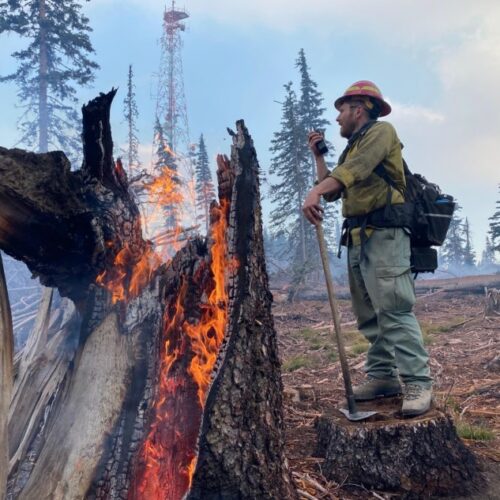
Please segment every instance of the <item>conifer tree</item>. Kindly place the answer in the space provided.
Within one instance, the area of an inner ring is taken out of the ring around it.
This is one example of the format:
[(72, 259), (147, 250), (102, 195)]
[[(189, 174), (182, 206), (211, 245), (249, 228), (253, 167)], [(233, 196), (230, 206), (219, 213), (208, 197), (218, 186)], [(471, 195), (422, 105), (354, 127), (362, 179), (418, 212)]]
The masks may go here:
[(447, 267), (451, 267), (455, 268), (464, 266), (465, 256), (465, 240), (463, 226), (463, 220), (457, 215), (461, 208), (457, 204), (457, 208), (451, 220), (446, 239), (441, 248), (440, 256), (443, 264)]
[(481, 263), (481, 267), (488, 267), (495, 264), (495, 253), (492, 242), (491, 241), (488, 235), (486, 235), (485, 246), (485, 248), (482, 253)]
[(307, 243), (306, 239), (307, 223), (302, 213), (302, 204), (310, 186), (310, 174), (308, 158), (309, 153), (306, 141), (306, 131), (303, 127), (299, 114), (296, 94), (292, 87), (292, 81), (284, 85), (286, 93), (282, 108), (281, 131), (275, 132), (270, 150), (272, 154), (270, 173), (277, 177), (277, 182), (270, 187), (270, 197), (274, 207), (271, 213), (270, 222), (272, 231), (278, 235), (284, 235), (288, 238), (289, 246), (289, 252), (292, 256), (293, 265), (304, 266), (308, 261)]
[(476, 258), (475, 253), (472, 246), (472, 239), (469, 222), (466, 216), (463, 231), (464, 242), (463, 255), (463, 262), (465, 266), (470, 268), (476, 266)]
[[(500, 252), (500, 195), (496, 203), (496, 210), (494, 214), (488, 219), (491, 221), (489, 225), (490, 229), (491, 240), (494, 250)], [(499, 191), (499, 196), (500, 194), (500, 184), (498, 185)]]
[(128, 176), (133, 177), (135, 173), (139, 172), (142, 167), (139, 156), (139, 144), (137, 127), (136, 123), (138, 118), (138, 111), (135, 94), (135, 86), (133, 82), (133, 69), (131, 64), (129, 67), (127, 82), (127, 93), (124, 102), (124, 115), (127, 125), (127, 147), (125, 152), (127, 161)]
[(91, 83), (98, 65), (89, 58), (94, 51), (88, 36), (91, 31), (88, 18), (81, 13), (81, 6), (76, 0), (0, 0), (0, 33), (11, 32), (29, 40), (29, 45), (24, 49), (11, 54), (19, 63), (16, 72), (0, 78), (0, 81), (14, 81), (18, 87), (18, 98), (24, 111), (19, 122), (21, 137), (19, 142), (39, 152), (46, 152), (49, 148), (61, 149), (74, 159), (81, 149), (79, 137), (80, 127), (78, 115), (75, 109), (77, 102), (75, 85), (82, 86)]
[(210, 204), (215, 198), (215, 190), (209, 166), (209, 160), (203, 134), (201, 134), (198, 146), (198, 151), (196, 161), (196, 206), (200, 211), (200, 215), (197, 217), (205, 224), (206, 235), (209, 231), (210, 219)]
[[(300, 98), (298, 104), (298, 111), (302, 125), (306, 132), (314, 130), (324, 133), (326, 128), (331, 123), (323, 116), (327, 108), (322, 107), (323, 98), (317, 87), (317, 83), (312, 80), (306, 58), (304, 49), (300, 49), (298, 57), (296, 61), (296, 66), (299, 70), (301, 80), (300, 87)], [(316, 179), (316, 169), (313, 157), (310, 155), (309, 160), (311, 167), (311, 187)]]
[[(300, 76), (300, 97), (298, 103), (298, 111), (301, 123), (301, 127), (307, 132), (314, 130), (324, 133), (327, 126), (332, 124), (324, 116), (326, 109), (323, 105), (323, 96), (319, 90), (316, 82), (312, 80), (304, 49), (300, 49), (296, 63)], [(338, 220), (338, 204), (328, 203), (322, 201), (325, 222), (324, 227), (325, 236), (331, 247), (335, 243), (335, 238), (334, 221)], [(319, 268), (319, 254), (316, 248), (317, 244), (314, 231), (306, 231), (307, 247), (311, 248), (312, 253), (317, 256), (317, 265)], [(314, 156), (309, 152), (308, 159), (310, 167), (310, 186), (311, 188), (316, 180), (316, 167)], [(333, 145), (325, 139), (329, 149), (327, 156), (329, 156), (334, 152)]]

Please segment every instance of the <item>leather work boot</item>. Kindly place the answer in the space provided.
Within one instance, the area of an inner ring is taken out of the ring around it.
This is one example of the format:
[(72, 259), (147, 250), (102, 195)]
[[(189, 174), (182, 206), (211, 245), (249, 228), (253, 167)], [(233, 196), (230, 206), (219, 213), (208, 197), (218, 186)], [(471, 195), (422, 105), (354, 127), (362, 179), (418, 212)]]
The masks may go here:
[(432, 391), (430, 388), (426, 388), (420, 385), (408, 383), (404, 388), (404, 394), (402, 408), (402, 412), (404, 416), (415, 416), (420, 415), (428, 411), (430, 407), (432, 398)]
[(356, 401), (367, 401), (382, 397), (398, 396), (402, 391), (398, 378), (389, 378), (379, 379), (368, 376), (366, 380), (359, 385), (353, 387), (354, 397)]

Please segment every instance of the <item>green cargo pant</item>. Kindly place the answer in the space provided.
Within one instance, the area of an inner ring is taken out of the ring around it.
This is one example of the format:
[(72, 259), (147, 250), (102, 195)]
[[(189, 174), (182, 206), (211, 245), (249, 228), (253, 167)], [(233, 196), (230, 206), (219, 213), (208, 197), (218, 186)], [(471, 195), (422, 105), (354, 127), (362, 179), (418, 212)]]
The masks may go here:
[(353, 309), (356, 316), (359, 330), (367, 338), (371, 345), (368, 351), (365, 370), (369, 376), (377, 378), (395, 377), (399, 374), (404, 383), (415, 383), (430, 388), (432, 380), (430, 376), (428, 352), (424, 348), (421, 330), (412, 309), (415, 302), (414, 284), (410, 269), (410, 238), (402, 228), (384, 228), (374, 230), (364, 245), (364, 256), (361, 260), (361, 247), (352, 245), (348, 248), (348, 258), (349, 278)]

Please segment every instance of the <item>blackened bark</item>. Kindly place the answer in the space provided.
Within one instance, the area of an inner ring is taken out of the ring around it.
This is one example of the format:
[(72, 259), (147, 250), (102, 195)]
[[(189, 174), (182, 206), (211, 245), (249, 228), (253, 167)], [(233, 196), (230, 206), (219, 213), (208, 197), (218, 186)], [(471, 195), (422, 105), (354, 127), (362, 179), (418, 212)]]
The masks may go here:
[(255, 148), (243, 121), (238, 121), (237, 133), (233, 138), (231, 165), (234, 172), (234, 184), (231, 201), (229, 245), (230, 257), (237, 261), (236, 269), (229, 284), (230, 293), (229, 322), (227, 329), (227, 343), (221, 355), (221, 364), (207, 399), (200, 438), (198, 462), (188, 499), (215, 499), (296, 498), (284, 453), (282, 398), (282, 386), (276, 336), (271, 311), (272, 298), (269, 289), (264, 257), (259, 182), (259, 168)]

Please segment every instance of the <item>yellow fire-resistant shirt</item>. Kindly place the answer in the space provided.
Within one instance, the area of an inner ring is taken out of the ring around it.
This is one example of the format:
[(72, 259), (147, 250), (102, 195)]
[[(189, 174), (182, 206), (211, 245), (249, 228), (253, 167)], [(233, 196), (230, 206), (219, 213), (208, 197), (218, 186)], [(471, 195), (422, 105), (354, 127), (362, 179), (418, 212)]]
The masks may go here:
[[(405, 180), (400, 141), (393, 126), (387, 122), (376, 122), (362, 135), (353, 142), (343, 162), (338, 164), (329, 175), (341, 182), (345, 187), (341, 194), (342, 202), (342, 212), (344, 217), (357, 216), (367, 214), (386, 205), (388, 184), (378, 175), (372, 171), (382, 162), (387, 173), (399, 189), (391, 188), (391, 204), (399, 204), (404, 202), (403, 196), (398, 189), (404, 192)], [(356, 228), (351, 231), (351, 238), (354, 245), (360, 245), (360, 228)], [(330, 201), (339, 198), (326, 195), (325, 200)], [(373, 230), (367, 229), (366, 233), (369, 238)]]

